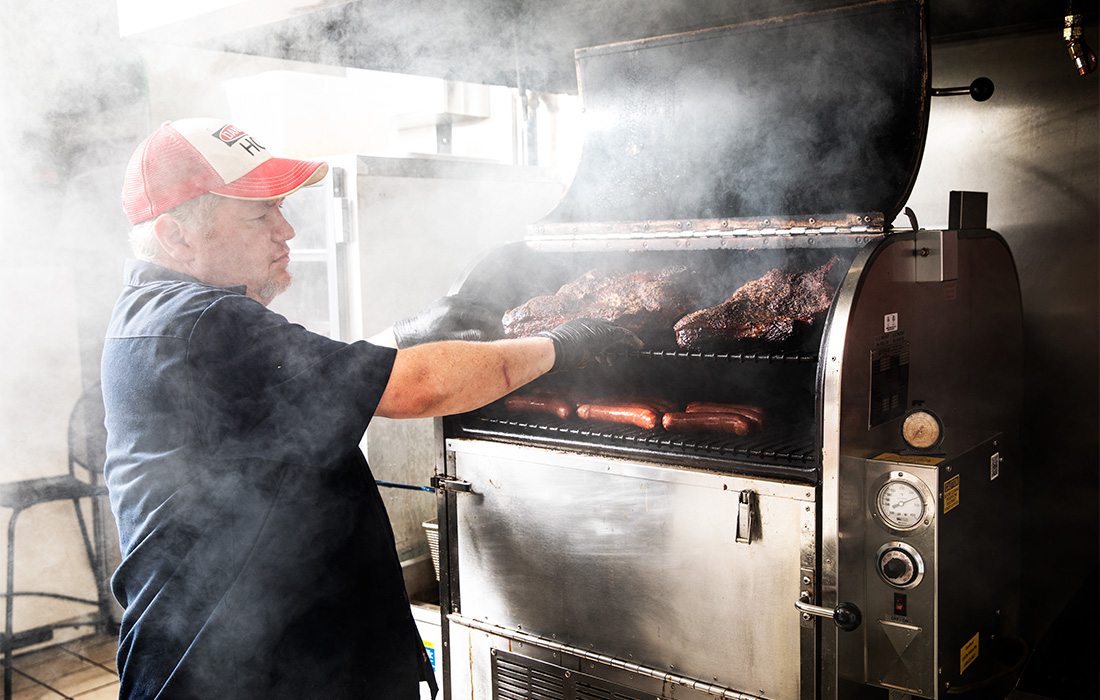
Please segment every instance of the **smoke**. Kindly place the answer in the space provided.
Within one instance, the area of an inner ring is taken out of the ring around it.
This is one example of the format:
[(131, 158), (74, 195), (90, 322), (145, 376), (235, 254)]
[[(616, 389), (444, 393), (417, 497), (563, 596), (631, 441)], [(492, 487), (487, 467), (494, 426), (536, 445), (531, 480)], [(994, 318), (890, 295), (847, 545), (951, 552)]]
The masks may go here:
[[(645, 12), (610, 15), (596, 3), (577, 3), (576, 12), (550, 14), (551, 2), (522, 4), (505, 0), (468, 4), (389, 0), (324, 6), (307, 16), (286, 18), (198, 43), (205, 53), (156, 43), (142, 45), (119, 39), (114, 1), (59, 0), (45, 13), (30, 4), (8, 4), (3, 27), (4, 102), (0, 146), (5, 166), (0, 199), (4, 318), (21, 350), (2, 356), (16, 391), (5, 392), (6, 412), (42, 416), (32, 425), (61, 428), (80, 387), (96, 380), (108, 315), (121, 285), (121, 262), (127, 253), (119, 196), (123, 168), (132, 148), (159, 119), (206, 114), (228, 107), (220, 83), (225, 77), (253, 72), (223, 49), (258, 58), (250, 66), (285, 68), (288, 60), (302, 62), (301, 70), (318, 72), (314, 64), (362, 67), (560, 92), (575, 91), (573, 49), (614, 40), (633, 39), (762, 12), (767, 3), (747, 3), (732, 10), (725, 1), (695, 5), (684, 0), (656, 3)], [(625, 218), (712, 217), (731, 211), (793, 213), (781, 193), (764, 186), (775, 175), (803, 167), (829, 177), (828, 166), (850, 159), (843, 149), (824, 162), (811, 158), (822, 139), (857, 144), (856, 118), (802, 124), (804, 113), (770, 97), (787, 84), (785, 71), (797, 67), (819, 89), (799, 96), (809, 105), (823, 96), (834, 68), (814, 56), (840, 43), (823, 36), (800, 45), (790, 35), (780, 51), (763, 56), (776, 70), (762, 83), (727, 82), (715, 93), (715, 62), (696, 61), (689, 45), (633, 64), (593, 82), (592, 120), (604, 119), (609, 129), (589, 143), (584, 174), (574, 194), (590, 200), (575, 212), (588, 221), (609, 199)], [(429, 225), (411, 207), (388, 209), (381, 195), (372, 214), (388, 216), (375, 232), (391, 238), (376, 246), (370, 288), (350, 290), (390, 310), (412, 298), (408, 287), (437, 285), (442, 294), (450, 280), (407, 281), (426, 270), (417, 260), (439, 260), (438, 237), (453, 240), (475, 228), (504, 237), (494, 213), (462, 212), (463, 230), (454, 222), (459, 203), (449, 203)], [(20, 477), (59, 473), (58, 462), (39, 459), (54, 448), (12, 442), (2, 443)], [(884, 105), (874, 89), (842, 94), (846, 115), (877, 115)], [(733, 60), (759, 61), (766, 48), (749, 43), (732, 46)], [(323, 132), (333, 121), (333, 115), (313, 113), (309, 125)], [(727, 280), (731, 286), (761, 270), (743, 269)], [(712, 147), (732, 135), (739, 147), (729, 151)], [(65, 540), (36, 530), (35, 544)], [(221, 475), (224, 494), (238, 487), (228, 475)], [(54, 355), (25, 353), (26, 347), (51, 348)], [(487, 189), (467, 195), (468, 203), (486, 198)], [(288, 111), (299, 107), (293, 95), (284, 95)], [(69, 523), (57, 522), (58, 533), (72, 531)], [(303, 426), (323, 418), (303, 415)], [(733, 289), (710, 291), (716, 300)], [(544, 182), (543, 199), (556, 188)], [(742, 144), (760, 144), (763, 150), (748, 150)]]
[(801, 17), (789, 21), (748, 23), (721, 30), (691, 33), (639, 44), (600, 48), (578, 55), (587, 119), (591, 126), (570, 200), (553, 216), (564, 221), (605, 221), (806, 215), (845, 212), (892, 211), (900, 206), (919, 153), (921, 54), (915, 11), (911, 8), (885, 7)]

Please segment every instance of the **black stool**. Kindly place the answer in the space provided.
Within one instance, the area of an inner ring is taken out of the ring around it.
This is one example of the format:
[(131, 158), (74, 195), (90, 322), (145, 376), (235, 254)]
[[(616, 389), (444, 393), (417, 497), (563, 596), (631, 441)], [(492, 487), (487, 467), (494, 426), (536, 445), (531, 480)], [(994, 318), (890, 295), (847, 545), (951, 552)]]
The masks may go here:
[[(106, 494), (106, 487), (101, 483), (106, 437), (102, 396), (98, 382), (83, 393), (71, 412), (68, 429), (68, 474), (6, 483), (0, 483), (0, 508), (11, 509), (7, 535), (7, 584), (5, 590), (5, 627), (2, 643), (4, 670), (4, 699), (9, 700), (12, 694), (13, 654), (15, 649), (48, 640), (56, 628), (94, 626), (99, 633), (107, 627), (106, 578), (100, 555), (102, 533), (99, 497)], [(23, 511), (34, 506), (57, 501), (71, 501), (84, 543), (88, 561), (95, 579), (97, 596), (94, 600), (61, 594), (35, 591), (13, 591), (16, 520)], [(90, 619), (77, 622), (52, 623), (14, 634), (13, 629), (14, 596), (38, 596), (85, 604), (96, 608)], [(83, 498), (90, 498), (92, 525), (90, 534), (80, 503)]]

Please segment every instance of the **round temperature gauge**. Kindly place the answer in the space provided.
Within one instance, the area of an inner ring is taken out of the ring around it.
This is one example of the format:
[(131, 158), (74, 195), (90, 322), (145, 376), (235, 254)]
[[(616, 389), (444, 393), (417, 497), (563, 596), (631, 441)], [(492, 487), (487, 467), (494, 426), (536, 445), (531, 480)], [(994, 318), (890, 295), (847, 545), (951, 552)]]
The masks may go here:
[(907, 446), (915, 450), (935, 450), (943, 440), (943, 425), (938, 416), (925, 408), (914, 408), (906, 414), (902, 424), (902, 438)]
[(925, 502), (920, 491), (915, 485), (906, 481), (895, 480), (887, 482), (878, 493), (877, 502), (877, 510), (884, 523), (890, 527), (900, 530), (912, 529), (921, 523), (925, 515)]

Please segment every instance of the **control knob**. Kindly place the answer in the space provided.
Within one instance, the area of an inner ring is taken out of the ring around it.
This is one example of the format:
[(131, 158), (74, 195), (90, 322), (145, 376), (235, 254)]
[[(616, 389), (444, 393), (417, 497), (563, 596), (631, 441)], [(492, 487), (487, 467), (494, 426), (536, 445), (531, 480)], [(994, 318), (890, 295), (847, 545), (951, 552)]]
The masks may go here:
[(900, 588), (908, 588), (917, 585), (923, 576), (923, 563), (919, 554), (911, 547), (902, 543), (893, 543), (880, 550), (878, 561), (879, 573), (886, 582), (893, 586)]

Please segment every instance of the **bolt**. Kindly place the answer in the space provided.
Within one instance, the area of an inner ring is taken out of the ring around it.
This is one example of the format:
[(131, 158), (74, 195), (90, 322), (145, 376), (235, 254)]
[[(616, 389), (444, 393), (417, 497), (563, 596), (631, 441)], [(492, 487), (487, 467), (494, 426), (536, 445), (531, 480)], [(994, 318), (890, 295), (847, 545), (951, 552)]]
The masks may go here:
[(810, 621), (811, 617), (809, 613), (803, 613), (802, 615), (802, 619), (806, 621)]

